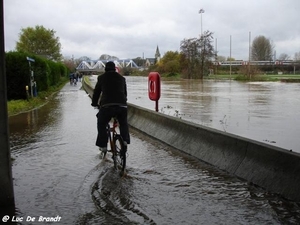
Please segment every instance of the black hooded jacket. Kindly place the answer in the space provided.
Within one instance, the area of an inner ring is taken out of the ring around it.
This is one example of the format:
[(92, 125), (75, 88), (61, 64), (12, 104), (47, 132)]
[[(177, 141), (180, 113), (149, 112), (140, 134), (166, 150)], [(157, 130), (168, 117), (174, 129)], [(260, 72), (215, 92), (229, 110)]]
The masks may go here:
[[(92, 106), (96, 106), (100, 105), (102, 107), (113, 105), (127, 106), (127, 91), (126, 80), (123, 76), (118, 73), (114, 71), (108, 71), (103, 74), (98, 76), (97, 83), (95, 87), (92, 99)], [(100, 98), (100, 102), (99, 104), (99, 100)]]

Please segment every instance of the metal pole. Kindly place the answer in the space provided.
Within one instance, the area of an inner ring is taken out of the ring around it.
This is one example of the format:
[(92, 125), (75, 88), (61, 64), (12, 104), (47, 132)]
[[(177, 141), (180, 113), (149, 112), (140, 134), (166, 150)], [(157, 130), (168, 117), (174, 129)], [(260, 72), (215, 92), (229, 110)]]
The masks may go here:
[(33, 88), (34, 84), (33, 86), (34, 78), (33, 71), (31, 67), (31, 62), (35, 62), (35, 60), (29, 57), (26, 57), (27, 61), (28, 60), (30, 72), (30, 85), (31, 93), (31, 97), (33, 97)]
[(201, 37), (203, 33), (203, 31), (202, 28), (203, 30), (202, 25), (202, 13), (200, 13), (201, 17)]
[(249, 55), (248, 70), (248, 75), (250, 78), (251, 81), (251, 73), (250, 68), (251, 54), (251, 32), (249, 32)]
[(202, 14), (205, 12), (204, 9), (201, 8), (199, 11), (199, 13), (201, 16), (201, 37), (203, 33), (202, 30)]
[(231, 65), (231, 60), (232, 62), (231, 53), (231, 46), (232, 48), (231, 43), (231, 34), (230, 37), (230, 81), (231, 79), (231, 72), (232, 74)]
[(203, 79), (204, 73), (204, 57), (203, 53), (204, 55), (205, 45), (203, 36), (202, 27), (202, 15), (205, 11), (201, 8), (199, 11), (199, 12), (201, 16), (201, 32), (200, 41), (203, 43), (201, 43), (203, 46), (202, 53), (202, 57), (201, 55), (202, 61), (201, 59), (202, 63), (202, 72), (201, 76)]
[(31, 65), (30, 61), (27, 62), (29, 62), (30, 76), (30, 89), (31, 97), (33, 97), (33, 85), (32, 74)]
[(3, 0), (1, 0), (0, 7), (1, 16), (0, 17), (0, 28), (1, 32), (0, 39), (0, 125), (1, 123), (0, 130), (0, 177), (1, 181), (0, 190), (0, 207), (14, 206), (14, 197), (12, 177), (11, 158), (10, 154), (9, 137), (8, 121), (7, 102), (6, 74), (5, 69), (5, 61), (4, 38), (4, 29), (3, 6)]
[(216, 76), (218, 71), (218, 64), (217, 51), (217, 39), (216, 37), (215, 46), (215, 55), (216, 67), (215, 78), (216, 80)]

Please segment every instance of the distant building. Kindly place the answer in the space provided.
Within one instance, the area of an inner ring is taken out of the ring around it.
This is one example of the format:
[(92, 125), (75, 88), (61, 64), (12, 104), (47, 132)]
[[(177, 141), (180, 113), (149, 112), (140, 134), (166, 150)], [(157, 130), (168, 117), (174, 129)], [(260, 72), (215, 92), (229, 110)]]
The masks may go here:
[(155, 58), (146, 58), (145, 66), (148, 67), (152, 65), (154, 65), (158, 62), (160, 61), (161, 57), (160, 50), (159, 52), (159, 47), (157, 46), (155, 54)]
[(155, 64), (155, 58), (146, 58), (145, 65), (145, 67), (148, 67)]

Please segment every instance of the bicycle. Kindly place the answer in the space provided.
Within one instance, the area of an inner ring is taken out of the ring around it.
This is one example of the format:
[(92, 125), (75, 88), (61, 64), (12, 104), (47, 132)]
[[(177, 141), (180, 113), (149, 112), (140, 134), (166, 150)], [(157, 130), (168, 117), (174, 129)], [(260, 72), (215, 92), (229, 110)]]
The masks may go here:
[[(122, 137), (118, 131), (116, 130), (119, 126), (118, 120), (114, 116), (110, 122), (112, 123), (108, 123), (106, 128), (108, 137), (108, 139), (110, 146), (110, 150), (107, 151), (112, 153), (112, 158), (114, 163), (114, 167), (116, 170), (120, 169), (120, 173), (121, 177), (124, 174), (126, 166), (126, 148)], [(106, 152), (103, 153), (103, 158), (106, 156)]]

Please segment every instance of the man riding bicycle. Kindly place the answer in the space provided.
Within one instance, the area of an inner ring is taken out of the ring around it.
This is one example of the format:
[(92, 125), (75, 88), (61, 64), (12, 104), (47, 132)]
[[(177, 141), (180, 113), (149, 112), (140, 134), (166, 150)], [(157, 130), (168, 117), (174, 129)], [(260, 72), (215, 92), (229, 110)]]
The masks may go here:
[(127, 144), (130, 144), (130, 138), (128, 125), (127, 120), (127, 91), (126, 80), (123, 76), (116, 72), (115, 66), (114, 62), (110, 61), (105, 64), (105, 73), (98, 76), (97, 81), (92, 98), (92, 102), (91, 105), (95, 107), (99, 107), (99, 111), (97, 114), (97, 125), (98, 133), (96, 142), (96, 146), (98, 146), (101, 152), (107, 152), (108, 135), (107, 137), (106, 127), (108, 123), (112, 117), (117, 117), (120, 127), (120, 133), (124, 141), (125, 149), (127, 149)]

